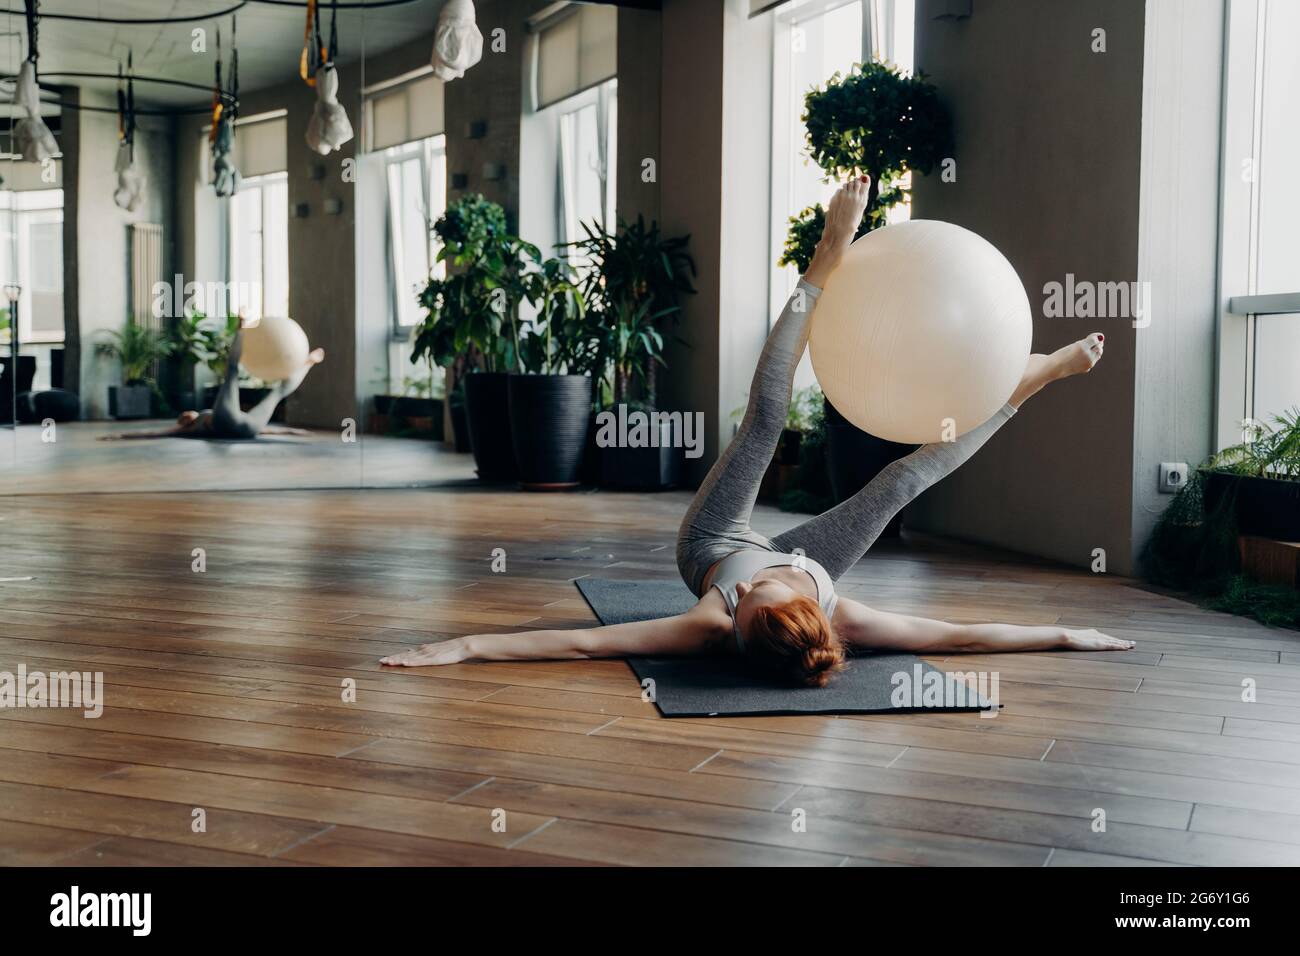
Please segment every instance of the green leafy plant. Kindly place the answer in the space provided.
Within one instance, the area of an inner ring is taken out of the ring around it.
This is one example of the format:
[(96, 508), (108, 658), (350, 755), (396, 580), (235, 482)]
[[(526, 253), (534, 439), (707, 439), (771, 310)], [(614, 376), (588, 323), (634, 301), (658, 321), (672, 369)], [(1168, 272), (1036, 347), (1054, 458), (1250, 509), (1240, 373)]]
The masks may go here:
[(1292, 409), (1274, 417), (1272, 425), (1251, 421), (1244, 425), (1244, 440), (1217, 453), (1203, 466), (1212, 470), (1247, 476), (1300, 480), (1300, 409)]
[(662, 355), (667, 325), (675, 323), (681, 312), (680, 296), (694, 293), (695, 262), (687, 250), (691, 236), (665, 237), (657, 221), (646, 222), (640, 215), (633, 224), (620, 219), (615, 233), (606, 233), (598, 223), (582, 223), (584, 237), (564, 245), (567, 257), (576, 264), (582, 277), (581, 290), (586, 304), (589, 330), (599, 344), (596, 352), (589, 355), (593, 377), (612, 376), (609, 390), (615, 403), (636, 400), (639, 385), (641, 404), (655, 408), (657, 367), (664, 364)]
[(553, 374), (562, 370), (574, 374), (590, 373), (599, 358), (599, 340), (588, 322), (584, 297), (572, 266), (563, 259), (549, 258), (526, 276), (527, 299), (536, 308), (536, 316), (521, 345), (522, 364), (527, 370)]
[(151, 372), (153, 366), (173, 353), (174, 345), (162, 332), (128, 321), (122, 329), (108, 331), (111, 340), (97, 343), (96, 354), (118, 360), (121, 366), (123, 385), (155, 385)]
[(1273, 418), (1273, 427), (1247, 422), (1244, 441), (1212, 455), (1191, 475), (1188, 482), (1161, 515), (1143, 552), (1143, 571), (1154, 583), (1189, 593), (1208, 608), (1255, 618), (1268, 625), (1300, 628), (1300, 591), (1260, 582), (1240, 573), (1241, 557), (1238, 549), (1237, 504), (1238, 487), (1235, 481), (1208, 504), (1205, 492), (1208, 479), (1214, 473), (1289, 481), (1300, 481), (1300, 409), (1293, 409)]
[(798, 421), (802, 437), (799, 446), (799, 479), (797, 485), (784, 491), (779, 498), (778, 505), (783, 511), (817, 514), (824, 512), (835, 504), (832, 492), (826, 456), (827, 428), (823, 401), (819, 389), (812, 387), (795, 394), (802, 408), (795, 413), (796, 401), (792, 400), (790, 414), (787, 419), (787, 427), (793, 427), (791, 420)]
[(504, 208), (479, 194), (472, 194), (448, 205), (444, 213), (434, 224), (433, 231), (440, 244), (438, 259), (447, 261), (452, 266), (466, 265), (479, 258), (485, 248), (509, 235)]
[[(871, 62), (854, 66), (846, 76), (836, 71), (824, 86), (806, 93), (804, 115), (810, 156), (825, 173), (827, 181), (840, 181), (863, 174), (871, 176), (867, 206), (857, 236), (885, 224), (888, 210), (908, 198), (902, 177), (911, 172), (928, 173), (943, 159), (953, 154), (951, 119), (936, 90), (922, 75), (908, 76), (887, 63)], [(802, 273), (809, 265), (824, 222), (824, 209), (818, 204), (793, 216), (779, 265), (794, 264)]]
[(208, 317), (201, 312), (189, 312), (177, 322), (172, 331), (173, 348), (188, 368), (201, 364), (207, 367), (220, 379), (225, 375), (229, 353), (239, 329), (239, 315), (231, 314), (224, 318)]
[(823, 395), (821, 389), (815, 384), (793, 391), (787, 415), (786, 428), (806, 434), (813, 431), (818, 426), (824, 427)]
[(441, 244), (436, 258), (448, 265), (446, 277), (431, 276), (418, 298), (427, 315), (414, 332), (412, 363), (427, 361), (442, 367), (450, 367), (465, 358), (490, 371), (514, 371), (520, 368), (520, 330), (517, 307), (528, 293), (526, 275), (530, 266), (541, 262), (538, 248), (506, 232), (505, 214), (500, 206), (474, 194), (451, 205), (433, 228)]

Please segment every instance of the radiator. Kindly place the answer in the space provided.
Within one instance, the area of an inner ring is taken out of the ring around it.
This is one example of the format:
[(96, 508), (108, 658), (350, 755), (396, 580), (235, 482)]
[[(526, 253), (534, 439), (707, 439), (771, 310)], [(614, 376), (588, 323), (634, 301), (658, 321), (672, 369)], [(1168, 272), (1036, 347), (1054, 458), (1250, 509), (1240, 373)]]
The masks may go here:
[[(163, 228), (161, 224), (149, 223), (135, 223), (129, 225), (130, 234), (131, 290), (131, 317), (137, 325), (163, 331), (163, 318), (154, 314), (154, 286), (164, 280), (163, 269)], [(169, 294), (166, 299), (168, 312), (172, 298)]]

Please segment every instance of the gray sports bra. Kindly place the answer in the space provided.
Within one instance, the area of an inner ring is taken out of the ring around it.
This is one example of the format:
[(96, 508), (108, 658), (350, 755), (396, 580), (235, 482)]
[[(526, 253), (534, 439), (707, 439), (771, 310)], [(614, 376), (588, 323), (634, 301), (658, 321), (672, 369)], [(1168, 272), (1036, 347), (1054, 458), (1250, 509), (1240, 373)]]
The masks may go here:
[(801, 568), (811, 575), (816, 583), (819, 605), (828, 619), (832, 618), (837, 601), (834, 584), (826, 570), (817, 562), (805, 556), (779, 553), (760, 550), (740, 550), (721, 560), (714, 572), (711, 587), (718, 589), (724, 599), (733, 623), (733, 630), (738, 653), (745, 653), (745, 645), (736, 620), (736, 607), (739, 599), (736, 590), (736, 585), (741, 582), (748, 582), (756, 573), (767, 568), (785, 566)]

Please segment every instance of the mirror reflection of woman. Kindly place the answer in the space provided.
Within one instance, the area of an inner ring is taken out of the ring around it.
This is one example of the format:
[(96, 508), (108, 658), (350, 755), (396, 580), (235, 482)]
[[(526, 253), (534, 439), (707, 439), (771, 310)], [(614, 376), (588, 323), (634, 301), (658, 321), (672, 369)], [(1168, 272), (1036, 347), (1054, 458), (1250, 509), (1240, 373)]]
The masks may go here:
[(188, 410), (181, 413), (174, 426), (160, 430), (138, 431), (102, 436), (102, 440), (121, 440), (175, 437), (188, 437), (238, 441), (255, 439), (261, 435), (310, 435), (306, 430), (271, 426), (269, 422), (279, 404), (297, 389), (310, 371), (324, 360), (325, 352), (319, 347), (310, 352), (305, 363), (290, 377), (269, 386), (267, 395), (246, 411), (241, 407), (238, 379), (243, 343), (243, 329), (254, 327), (258, 320), (246, 320), (241, 317), (240, 329), (236, 334), (227, 357), (225, 374), (212, 409), (199, 411)]

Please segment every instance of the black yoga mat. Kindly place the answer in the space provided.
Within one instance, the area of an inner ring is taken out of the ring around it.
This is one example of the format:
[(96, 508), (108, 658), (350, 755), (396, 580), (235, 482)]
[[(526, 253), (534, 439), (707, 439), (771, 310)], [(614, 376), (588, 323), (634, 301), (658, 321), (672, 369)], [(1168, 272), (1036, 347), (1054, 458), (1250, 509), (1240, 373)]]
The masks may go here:
[[(920, 685), (928, 673), (942, 673), (912, 654), (899, 653), (858, 655), (826, 688), (800, 688), (776, 683), (745, 667), (743, 661), (733, 658), (629, 658), (628, 662), (639, 681), (654, 680), (655, 703), (664, 717), (743, 715), (888, 713), (924, 712), (939, 709), (951, 711), (975, 711), (989, 708), (988, 702), (971, 692), (968, 706), (896, 706), (891, 699), (895, 689), (894, 675), (905, 672), (913, 684)], [(697, 602), (685, 584), (674, 581), (625, 581), (582, 577), (575, 582), (587, 603), (603, 624), (655, 619), (683, 613)]]

